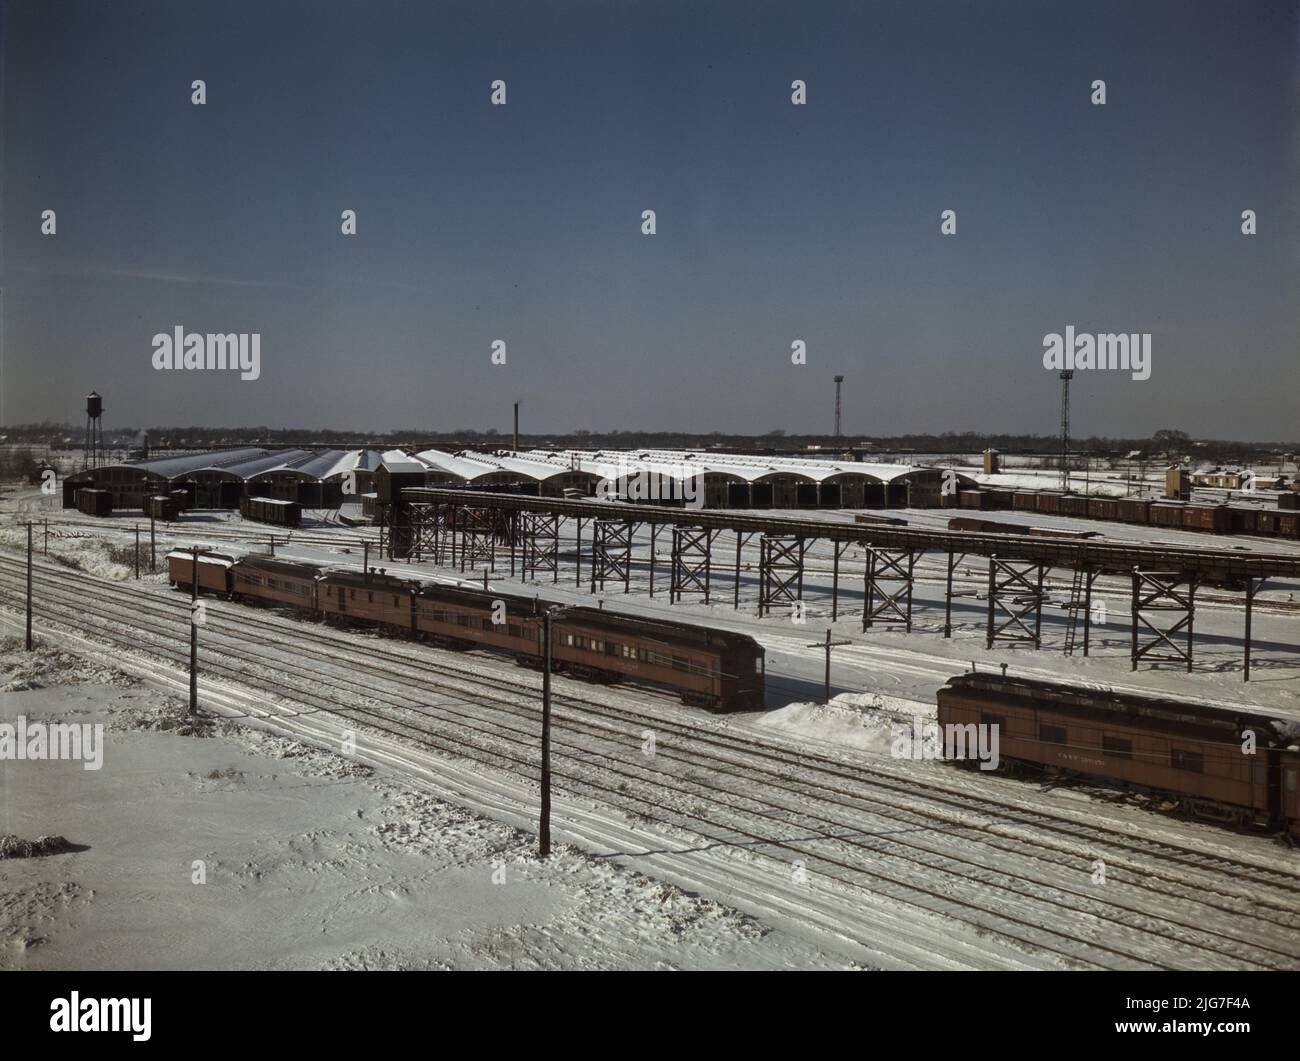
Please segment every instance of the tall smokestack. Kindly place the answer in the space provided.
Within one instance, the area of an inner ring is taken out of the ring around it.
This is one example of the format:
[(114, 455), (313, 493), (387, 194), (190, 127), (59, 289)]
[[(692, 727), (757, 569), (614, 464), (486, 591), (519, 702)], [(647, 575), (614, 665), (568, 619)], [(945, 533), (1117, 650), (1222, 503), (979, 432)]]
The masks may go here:
[(841, 386), (845, 377), (841, 375), (834, 376), (835, 388), (835, 406), (834, 429), (834, 436), (837, 438), (841, 437)]

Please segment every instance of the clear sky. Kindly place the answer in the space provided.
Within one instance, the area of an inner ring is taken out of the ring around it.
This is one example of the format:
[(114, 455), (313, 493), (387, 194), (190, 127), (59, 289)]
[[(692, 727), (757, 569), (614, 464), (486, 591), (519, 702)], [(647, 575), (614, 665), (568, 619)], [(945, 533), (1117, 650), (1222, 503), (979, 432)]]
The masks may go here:
[[(985, 430), (1055, 432), (1059, 383), (1041, 362), (1047, 332), (1150, 332), (1152, 377), (1081, 371), (1072, 388), (1073, 433), (1142, 436), (1164, 426), (1221, 438), (1295, 439), (1300, 375), (1300, 25), (1295, 1), (1058, 2), (476, 2), (470, 3), (0, 0), (3, 148), (0, 229), (0, 423), (80, 419), (87, 390), (104, 393), (107, 425), (230, 424), (359, 429), (509, 427), (511, 401), (521, 399), (526, 430), (830, 431), (834, 374), (843, 373), (847, 433)], [(154, 370), (152, 336), (174, 329), (261, 334), (261, 375)], [(357, 235), (340, 233), (342, 210), (357, 211)], [(792, 80), (807, 81), (807, 105), (791, 104)], [(957, 234), (941, 235), (940, 213), (956, 210)], [(506, 81), (507, 105), (490, 105), (493, 80)], [(807, 342), (807, 365), (790, 364), (793, 340)], [(494, 339), (507, 342), (507, 365), (490, 364)], [(1241, 234), (1245, 209), (1256, 211), (1258, 235)], [(42, 235), (42, 211), (56, 211), (57, 234)], [(206, 81), (207, 104), (191, 103), (193, 80)], [(641, 234), (645, 209), (656, 210), (657, 234)], [(1106, 105), (1090, 102), (1095, 79), (1106, 81)]]

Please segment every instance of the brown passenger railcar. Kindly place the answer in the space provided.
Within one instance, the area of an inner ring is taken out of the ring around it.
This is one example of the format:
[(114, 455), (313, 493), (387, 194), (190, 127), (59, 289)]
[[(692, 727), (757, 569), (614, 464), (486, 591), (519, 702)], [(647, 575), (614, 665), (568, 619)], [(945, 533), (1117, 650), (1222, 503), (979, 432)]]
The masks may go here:
[(367, 623), (414, 633), (414, 596), (419, 584), (410, 580), (388, 575), (382, 571), (331, 571), (322, 576), (317, 585), (317, 607), (321, 614), (338, 621)]
[[(200, 592), (206, 591), (225, 596), (231, 592), (230, 569), (235, 562), (233, 556), (200, 550), (198, 558), (198, 585)], [(170, 584), (177, 588), (190, 590), (192, 585), (194, 562), (193, 554), (188, 550), (174, 550), (166, 556)]]
[[(554, 620), (552, 631), (552, 669), (596, 681), (635, 680), (674, 688), (686, 703), (722, 710), (756, 709), (763, 705), (763, 650), (751, 637), (694, 625), (632, 616), (584, 607), (570, 607)], [(540, 608), (548, 605), (532, 598), (426, 583), (415, 597), (415, 627), (420, 637), (444, 647), (463, 648), (481, 647), (510, 653), (527, 666), (540, 666), (542, 654)]]
[(231, 592), (238, 599), (249, 599), (289, 606), (306, 610), (317, 610), (316, 586), (323, 569), (319, 565), (303, 562), (279, 560), (268, 557), (248, 556), (235, 563), (231, 569)]
[[(1281, 723), (1254, 712), (1111, 691), (1089, 690), (1059, 683), (987, 674), (964, 674), (950, 679), (937, 693), (939, 726), (946, 735), (949, 726), (997, 725), (999, 758), (1011, 768), (1042, 768), (1097, 778), (1175, 797), (1183, 810), (1201, 817), (1243, 825), (1288, 829), (1300, 836), (1300, 752)], [(1255, 754), (1243, 751), (1245, 731), (1255, 733)]]

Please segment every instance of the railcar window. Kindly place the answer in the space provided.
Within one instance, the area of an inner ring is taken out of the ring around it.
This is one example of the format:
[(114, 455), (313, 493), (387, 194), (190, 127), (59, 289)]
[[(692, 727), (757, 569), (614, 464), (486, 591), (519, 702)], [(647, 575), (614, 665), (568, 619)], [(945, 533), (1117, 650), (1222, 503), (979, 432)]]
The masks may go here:
[(671, 665), (673, 669), (682, 670), (689, 670), (689, 661), (686, 657), (673, 656), (671, 659)]
[(1041, 742), (1051, 743), (1063, 745), (1067, 743), (1066, 731), (1064, 727), (1055, 726), (1047, 724), (1040, 724), (1039, 731), (1039, 738)]
[(1103, 751), (1115, 758), (1132, 759), (1132, 740), (1103, 734), (1102, 739)]
[(1190, 772), (1203, 773), (1203, 753), (1187, 751), (1179, 749), (1171, 749), (1170, 755), (1172, 768)]

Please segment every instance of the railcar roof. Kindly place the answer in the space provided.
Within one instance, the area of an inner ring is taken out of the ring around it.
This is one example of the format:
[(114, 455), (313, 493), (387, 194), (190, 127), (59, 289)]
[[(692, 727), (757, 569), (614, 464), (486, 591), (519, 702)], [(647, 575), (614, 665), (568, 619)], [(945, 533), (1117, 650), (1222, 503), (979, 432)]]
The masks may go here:
[(1258, 719), (1261, 724), (1270, 726), (1281, 737), (1284, 723), (1270, 716), (1261, 708), (1244, 704), (1237, 708), (1192, 697), (1178, 700), (1105, 688), (1092, 688), (1044, 680), (984, 673), (966, 673), (949, 678), (946, 687), (956, 690), (995, 693), (1010, 696), (1045, 698), (1099, 711), (1128, 711), (1169, 718), (1193, 718), (1203, 722), (1234, 725), (1244, 716)]

